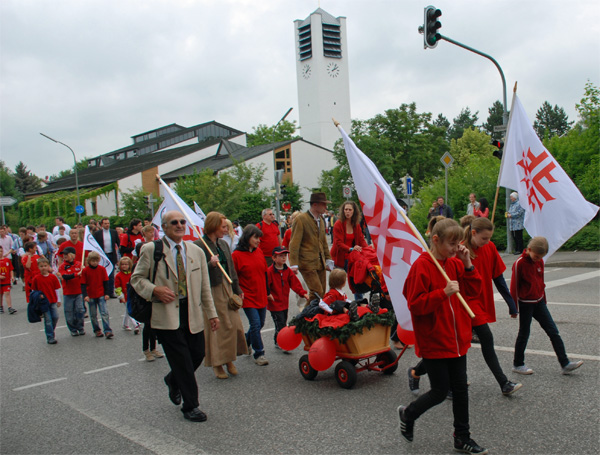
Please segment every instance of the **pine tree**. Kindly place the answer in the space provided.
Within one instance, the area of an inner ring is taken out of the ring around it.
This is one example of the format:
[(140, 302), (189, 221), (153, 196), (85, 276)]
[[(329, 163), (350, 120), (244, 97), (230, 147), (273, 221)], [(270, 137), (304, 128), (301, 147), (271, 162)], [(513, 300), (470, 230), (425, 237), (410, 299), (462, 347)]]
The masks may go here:
[(476, 128), (476, 123), (478, 119), (478, 111), (473, 114), (471, 114), (470, 108), (466, 107), (467, 108), (462, 109), (460, 113), (457, 117), (453, 119), (453, 123), (448, 132), (449, 139), (457, 139), (461, 138), (465, 130), (469, 128)]
[(488, 110), (489, 115), (486, 122), (482, 126), (487, 132), (493, 140), (501, 140), (504, 136), (504, 132), (494, 132), (494, 126), (503, 125), (503, 111), (504, 111), (502, 103), (498, 99)]
[(24, 163), (21, 161), (16, 165), (14, 174), (15, 178), (15, 187), (20, 193), (24, 195), (37, 190), (41, 188), (41, 180), (36, 176), (29, 171)]
[(536, 114), (536, 119), (533, 125), (538, 137), (543, 140), (547, 135), (549, 139), (555, 136), (561, 136), (567, 133), (570, 129), (573, 121), (569, 122), (568, 117), (563, 108), (559, 108), (556, 104), (553, 108), (548, 101), (545, 101)]

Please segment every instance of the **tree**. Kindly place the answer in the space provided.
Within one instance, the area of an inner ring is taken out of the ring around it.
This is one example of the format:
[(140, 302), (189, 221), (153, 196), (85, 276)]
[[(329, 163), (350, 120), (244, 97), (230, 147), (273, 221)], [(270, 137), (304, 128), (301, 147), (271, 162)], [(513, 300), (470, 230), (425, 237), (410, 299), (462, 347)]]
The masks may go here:
[(484, 130), (488, 133), (492, 140), (501, 140), (504, 136), (504, 132), (494, 132), (494, 126), (498, 126), (503, 125), (503, 114), (504, 110), (503, 105), (498, 99), (488, 110), (488, 117), (486, 122), (482, 126)]
[[(74, 174), (73, 168), (68, 168), (70, 169), (63, 170), (56, 174), (49, 177), (49, 181), (55, 181)], [(88, 158), (84, 158), (76, 162), (77, 171), (80, 172), (88, 168)]]
[(257, 127), (253, 127), (253, 133), (247, 134), (247, 146), (251, 147), (263, 144), (267, 144), (275, 142), (290, 140), (299, 138), (301, 136), (293, 136), (297, 129), (295, 120), (291, 122), (284, 120), (276, 126), (268, 126), (260, 123)]
[[(290, 203), (291, 207), (290, 211), (293, 212), (301, 209), (303, 204), (303, 200), (300, 185), (286, 181), (284, 182), (285, 188), (285, 197), (283, 194), (280, 198), (280, 203)], [(283, 208), (280, 210), (283, 212)]]
[(457, 117), (453, 119), (453, 124), (449, 127), (448, 131), (448, 135), (449, 139), (458, 139), (462, 136), (465, 129), (472, 128), (476, 128), (476, 124), (478, 119), (478, 111), (473, 114), (471, 114), (470, 108), (467, 107), (462, 109), (460, 113)]
[(5, 165), (4, 161), (0, 160), (0, 195), (5, 196), (18, 196), (16, 189), (15, 183), (15, 177), (10, 169)]
[(450, 125), (450, 124), (449, 120), (442, 114), (440, 113), (433, 123), (436, 126), (444, 129), (447, 136)]
[(551, 138), (554, 136), (561, 136), (567, 133), (574, 122), (573, 121), (569, 122), (568, 117), (563, 108), (559, 108), (556, 104), (553, 108), (546, 100), (536, 114), (536, 119), (534, 122), (533, 126), (539, 138), (543, 140), (545, 138)]
[(475, 156), (492, 157), (492, 152), (494, 151), (494, 147), (490, 144), (490, 137), (484, 132), (471, 128), (464, 130), (463, 136), (459, 139), (451, 141), (450, 149), (450, 153), (455, 160), (453, 167), (465, 165)]
[(18, 192), (24, 195), (37, 190), (41, 188), (41, 183), (40, 179), (29, 171), (24, 163), (21, 161), (16, 165), (14, 174), (15, 180), (15, 186)]
[(123, 215), (125, 219), (129, 219), (136, 218), (143, 219), (147, 216), (152, 215), (145, 199), (149, 194), (145, 192), (142, 188), (136, 187), (126, 192), (121, 192), (121, 199), (123, 210)]

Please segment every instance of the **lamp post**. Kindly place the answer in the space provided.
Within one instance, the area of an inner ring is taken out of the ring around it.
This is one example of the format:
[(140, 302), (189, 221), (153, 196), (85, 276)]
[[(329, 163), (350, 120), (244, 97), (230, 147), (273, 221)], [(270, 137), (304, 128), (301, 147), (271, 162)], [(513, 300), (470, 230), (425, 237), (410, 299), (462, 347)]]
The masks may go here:
[(276, 129), (281, 122), (288, 116), (293, 109), (291, 106), (284, 115), (276, 124), (273, 129), (272, 137), (273, 143), (273, 151), (274, 171), (274, 175), (276, 203), (276, 208), (275, 206), (277, 224), (279, 225), (280, 221), (280, 192), (281, 176), (278, 175), (276, 166), (275, 143), (275, 133)]
[[(74, 162), (74, 167), (75, 179), (77, 199), (77, 204), (79, 207), (80, 203), (79, 187), (78, 180), (77, 163), (75, 154), (71, 147), (42, 133), (40, 133), (41, 135), (54, 142), (62, 145), (68, 148), (71, 152), (73, 156)], [(81, 223), (81, 213), (78, 213), (78, 222)]]

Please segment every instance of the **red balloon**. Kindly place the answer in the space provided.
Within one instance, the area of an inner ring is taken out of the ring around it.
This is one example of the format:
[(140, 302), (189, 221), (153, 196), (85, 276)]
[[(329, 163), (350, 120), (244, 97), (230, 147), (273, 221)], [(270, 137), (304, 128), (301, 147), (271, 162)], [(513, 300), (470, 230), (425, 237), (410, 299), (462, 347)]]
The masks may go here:
[(414, 345), (415, 343), (415, 338), (414, 331), (404, 330), (398, 323), (397, 334), (398, 338), (406, 345)]
[(335, 343), (330, 339), (326, 337), (321, 337), (311, 345), (308, 356), (310, 364), (316, 371), (322, 371), (326, 370), (332, 366), (336, 358), (336, 350)]
[(286, 351), (290, 351), (295, 349), (299, 346), (302, 341), (302, 335), (298, 333), (295, 333), (295, 327), (287, 326), (280, 330), (277, 337), (277, 343), (280, 348)]

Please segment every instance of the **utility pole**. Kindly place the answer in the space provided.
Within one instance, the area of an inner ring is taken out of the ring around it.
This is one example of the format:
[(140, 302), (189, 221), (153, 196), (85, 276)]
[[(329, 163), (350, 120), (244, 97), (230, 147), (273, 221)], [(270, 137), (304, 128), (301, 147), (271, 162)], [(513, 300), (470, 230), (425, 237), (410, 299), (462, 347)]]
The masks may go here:
[(276, 219), (278, 226), (280, 223), (280, 186), (284, 170), (280, 170), (279, 174), (276, 166), (275, 143), (275, 133), (276, 129), (281, 122), (288, 116), (293, 109), (291, 106), (284, 115), (276, 124), (273, 129), (272, 137), (273, 145), (273, 154), (274, 172), (275, 194), (276, 203), (275, 204), (275, 209)]

